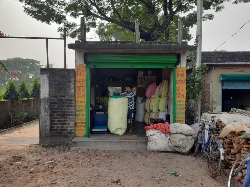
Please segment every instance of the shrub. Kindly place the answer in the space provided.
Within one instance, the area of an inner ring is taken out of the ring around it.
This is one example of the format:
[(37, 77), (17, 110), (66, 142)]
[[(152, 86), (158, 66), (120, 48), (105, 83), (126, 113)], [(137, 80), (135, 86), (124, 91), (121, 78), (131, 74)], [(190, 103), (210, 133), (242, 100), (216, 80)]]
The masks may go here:
[(12, 126), (16, 126), (21, 124), (25, 122), (26, 114), (25, 112), (16, 112), (12, 114)]
[(7, 100), (13, 100), (11, 101), (15, 100), (18, 100), (19, 98), (19, 93), (17, 92), (15, 83), (12, 79), (12, 81), (10, 81), (6, 87), (5, 92), (3, 96), (4, 99)]
[(27, 84), (25, 80), (26, 79), (22, 79), (20, 84), (19, 85), (19, 94), (21, 99), (26, 98), (30, 98), (30, 94), (28, 88), (27, 89)]
[(40, 84), (38, 80), (38, 78), (35, 78), (32, 83), (32, 87), (31, 96), (33, 98), (38, 98), (36, 99), (40, 98)]
[(25, 121), (28, 122), (33, 120), (38, 119), (39, 114), (37, 113), (39, 112), (33, 111), (28, 111), (26, 114), (26, 116)]

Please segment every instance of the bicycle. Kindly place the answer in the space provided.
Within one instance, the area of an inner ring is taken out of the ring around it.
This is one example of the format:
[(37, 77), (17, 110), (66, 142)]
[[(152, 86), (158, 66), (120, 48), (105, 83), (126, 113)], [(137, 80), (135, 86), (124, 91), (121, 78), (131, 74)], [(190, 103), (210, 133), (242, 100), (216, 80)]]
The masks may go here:
[(201, 152), (202, 152), (206, 159), (208, 174), (213, 178), (217, 177), (221, 172), (222, 166), (222, 162), (224, 159), (224, 150), (222, 145), (218, 138), (214, 135), (213, 134), (214, 131), (217, 131), (221, 129), (214, 127), (215, 126), (215, 122), (213, 117), (211, 121), (203, 120), (202, 119), (200, 125), (201, 127), (199, 131), (198, 131), (196, 144), (195, 147), (195, 151), (193, 156), (196, 156), (200, 149), (201, 147)]
[[(245, 153), (247, 154), (241, 154), (235, 161), (230, 172), (228, 180), (228, 187), (248, 187), (250, 183), (250, 153)], [(244, 170), (246, 171), (243, 171)]]

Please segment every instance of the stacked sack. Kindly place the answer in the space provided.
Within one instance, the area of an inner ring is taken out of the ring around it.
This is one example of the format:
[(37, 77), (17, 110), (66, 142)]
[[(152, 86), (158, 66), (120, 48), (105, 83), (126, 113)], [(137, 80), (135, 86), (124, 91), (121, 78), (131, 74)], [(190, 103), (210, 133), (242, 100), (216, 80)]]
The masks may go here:
[(173, 124), (169, 125), (166, 121), (162, 127), (162, 124), (155, 124), (148, 126), (145, 127), (146, 131), (146, 135), (148, 138), (147, 150), (152, 151), (160, 151), (177, 152), (185, 154), (189, 153), (194, 143), (193, 135), (194, 133), (193, 129), (189, 126), (185, 124)]
[(150, 124), (149, 119), (152, 118), (160, 118), (164, 120), (165, 122), (165, 118), (167, 113), (166, 109), (167, 107), (167, 100), (168, 86), (168, 82), (169, 81), (165, 80), (161, 82), (159, 86), (156, 86), (156, 83), (154, 82), (149, 85), (147, 89), (145, 94), (146, 96), (145, 110), (144, 121), (146, 124)]
[(158, 130), (165, 134), (169, 134), (170, 130), (169, 129), (169, 124), (170, 123), (167, 122), (163, 123), (151, 124), (150, 126), (146, 126), (145, 129), (146, 131), (154, 129), (154, 130)]
[(173, 152), (175, 151), (170, 141), (169, 131), (170, 131), (168, 122), (164, 122), (166, 123), (159, 123), (150, 125), (145, 127), (146, 133), (146, 135), (148, 138), (147, 150), (152, 151), (164, 151)]

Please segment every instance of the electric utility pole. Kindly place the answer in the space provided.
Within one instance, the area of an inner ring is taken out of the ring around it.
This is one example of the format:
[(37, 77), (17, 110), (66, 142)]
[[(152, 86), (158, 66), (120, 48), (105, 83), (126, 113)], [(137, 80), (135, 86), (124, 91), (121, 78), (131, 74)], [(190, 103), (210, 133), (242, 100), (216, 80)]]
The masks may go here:
[[(198, 42), (197, 51), (197, 55), (196, 68), (197, 68), (201, 65), (201, 61), (202, 45), (202, 23), (203, 7), (203, 0), (197, 0), (197, 26), (196, 37), (198, 41), (196, 42)], [(198, 116), (200, 119), (201, 111), (201, 100), (198, 104)]]

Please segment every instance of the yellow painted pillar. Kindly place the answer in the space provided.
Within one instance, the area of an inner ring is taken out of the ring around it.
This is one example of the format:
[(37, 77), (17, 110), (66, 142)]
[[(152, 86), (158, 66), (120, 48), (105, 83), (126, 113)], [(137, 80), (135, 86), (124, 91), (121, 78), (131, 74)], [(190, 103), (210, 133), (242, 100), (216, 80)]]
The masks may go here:
[(185, 111), (186, 93), (186, 68), (184, 67), (177, 67), (176, 74), (176, 123), (186, 124), (185, 123)]
[(86, 66), (84, 65), (76, 65), (76, 136), (81, 137), (83, 137), (86, 133)]

